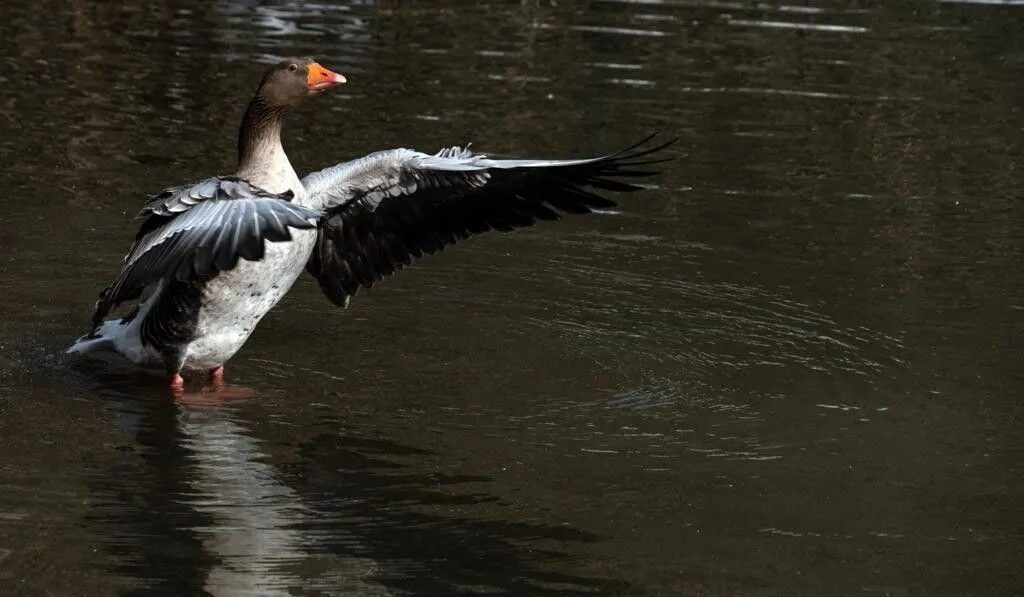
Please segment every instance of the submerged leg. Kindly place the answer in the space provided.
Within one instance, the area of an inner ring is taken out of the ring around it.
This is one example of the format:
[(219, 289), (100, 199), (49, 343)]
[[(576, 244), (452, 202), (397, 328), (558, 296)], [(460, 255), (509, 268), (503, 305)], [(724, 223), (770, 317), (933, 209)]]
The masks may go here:
[(226, 385), (224, 381), (224, 366), (221, 365), (209, 371), (209, 383), (198, 392), (186, 393), (180, 390), (176, 390), (178, 403), (209, 407), (222, 405), (232, 400), (242, 399), (251, 397), (256, 394), (253, 389), (241, 386)]

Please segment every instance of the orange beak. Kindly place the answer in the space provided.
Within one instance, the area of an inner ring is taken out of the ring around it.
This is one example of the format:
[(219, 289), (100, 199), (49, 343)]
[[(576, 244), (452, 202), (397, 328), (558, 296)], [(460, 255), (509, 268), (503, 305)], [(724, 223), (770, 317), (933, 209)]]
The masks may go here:
[(336, 85), (341, 84), (346, 82), (346, 78), (325, 68), (319, 64), (315, 62), (309, 65), (307, 72), (307, 86), (310, 93), (315, 93)]

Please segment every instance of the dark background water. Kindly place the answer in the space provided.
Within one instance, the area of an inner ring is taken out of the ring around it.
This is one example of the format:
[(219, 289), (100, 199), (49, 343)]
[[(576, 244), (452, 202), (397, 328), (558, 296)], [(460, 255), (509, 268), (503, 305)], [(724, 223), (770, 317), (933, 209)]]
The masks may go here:
[[(1020, 204), (1024, 81), (1024, 5), (916, 2), (505, 1), (197, 2), (165, 0), (126, 6), (77, 0), (6, 1), (0, 9), (0, 591), (5, 595), (692, 595), (1014, 595), (1024, 588), (1021, 337), (1024, 332), (1024, 224)], [(350, 82), (309, 102), (288, 123), (286, 147), (302, 172), (385, 147), (429, 149), (468, 141), (490, 153), (559, 157), (604, 153), (658, 128), (681, 138), (673, 163), (649, 191), (624, 198), (621, 211), (475, 239), (428, 259), (337, 310), (304, 278), (228, 367), (230, 380), (256, 389), (254, 398), (208, 409), (178, 406), (163, 388), (121, 366), (69, 364), (55, 354), (85, 330), (95, 294), (118, 269), (144, 196), (171, 184), (232, 170), (235, 127), (266, 61), (311, 53)]]

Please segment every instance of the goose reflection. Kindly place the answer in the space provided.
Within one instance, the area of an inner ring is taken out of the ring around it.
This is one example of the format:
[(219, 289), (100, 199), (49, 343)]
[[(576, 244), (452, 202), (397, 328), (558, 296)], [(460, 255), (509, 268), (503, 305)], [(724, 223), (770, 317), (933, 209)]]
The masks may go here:
[(199, 407), (176, 404), (163, 397), (118, 397), (110, 401), (118, 425), (135, 437), (136, 446), (122, 448), (120, 464), (93, 479), (93, 521), (106, 546), (118, 559), (118, 571), (138, 586), (125, 595), (209, 595), (214, 597), (283, 596), (306, 594), (312, 589), (344, 586), (347, 591), (361, 595), (384, 595), (389, 593), (369, 579), (376, 568), (366, 558), (319, 554), (317, 540), (305, 531), (314, 513), (293, 490), (284, 484), (262, 450), (261, 441), (252, 435), (233, 406)]
[(523, 517), (502, 505), (503, 498), (486, 490), (494, 481), (491, 477), (439, 472), (432, 452), (371, 433), (344, 413), (331, 409), (320, 410), (311, 425), (291, 427), (289, 460), (277, 459), (251, 427), (251, 401), (217, 406), (193, 406), (176, 403), (160, 387), (144, 390), (137, 373), (122, 377), (90, 370), (89, 395), (99, 394), (112, 423), (127, 439), (113, 460), (87, 475), (90, 497), (88, 523), (99, 545), (110, 557), (112, 570), (130, 586), (121, 596), (221, 596), (348, 595), (372, 597), (391, 595), (509, 594), (542, 597), (625, 593), (630, 587), (622, 581), (579, 574), (577, 548), (603, 538), (564, 524), (537, 522), (532, 512)]
[[(196, 511), (207, 516), (211, 523), (196, 526), (195, 531), (207, 551), (216, 556), (218, 562), (207, 574), (204, 589), (216, 597), (268, 596), (291, 595), (310, 584), (310, 578), (300, 578), (298, 572), (313, 556), (309, 550), (315, 546), (299, 529), (309, 524), (312, 513), (293, 490), (280, 482), (274, 468), (266, 462), (257, 439), (225, 409), (196, 408), (183, 406), (178, 411), (177, 422), (185, 444), (196, 456), (189, 500)], [(353, 560), (347, 564), (349, 582), (364, 577), (373, 570), (372, 563)], [(364, 586), (359, 594), (384, 594)]]

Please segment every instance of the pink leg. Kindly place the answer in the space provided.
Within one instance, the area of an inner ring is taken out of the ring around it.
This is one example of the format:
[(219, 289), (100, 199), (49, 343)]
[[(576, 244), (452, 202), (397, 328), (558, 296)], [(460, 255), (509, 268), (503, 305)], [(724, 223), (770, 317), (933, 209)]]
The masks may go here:
[(224, 365), (209, 370), (210, 383), (197, 393), (187, 393), (177, 390), (179, 404), (180, 403), (201, 407), (220, 406), (232, 400), (237, 399), (249, 398), (255, 394), (253, 389), (240, 386), (229, 386), (224, 383)]
[(184, 390), (184, 381), (180, 374), (176, 372), (168, 374), (168, 379), (169, 387), (174, 390), (179, 391)]

